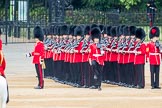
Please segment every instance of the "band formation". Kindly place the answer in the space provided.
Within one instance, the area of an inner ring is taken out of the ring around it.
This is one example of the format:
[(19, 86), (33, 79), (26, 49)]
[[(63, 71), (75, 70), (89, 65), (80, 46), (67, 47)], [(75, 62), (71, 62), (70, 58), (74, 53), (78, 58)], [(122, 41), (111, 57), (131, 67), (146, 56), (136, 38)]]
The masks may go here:
[[(42, 59), (44, 59), (45, 66), (42, 64), (44, 68), (44, 77), (52, 78), (57, 82), (70, 85), (74, 87), (79, 87), (88, 88), (101, 90), (101, 82), (105, 83), (127, 87), (132, 88), (136, 88), (141, 89), (145, 87), (145, 62), (150, 62), (151, 85), (152, 89), (160, 89), (159, 84), (159, 79), (161, 52), (161, 46), (159, 42), (159, 38), (160, 32), (158, 27), (151, 27), (149, 34), (150, 42), (144, 42), (146, 36), (145, 32), (142, 28), (138, 28), (134, 26), (121, 25), (117, 26), (113, 26), (92, 24), (93, 25), (68, 25), (54, 26), (46, 28), (42, 30), (44, 34), (44, 40), (38, 46), (44, 45), (43, 49), (44, 53), (40, 54)], [(36, 66), (39, 82), (38, 87), (42, 89), (44, 84), (43, 81), (42, 70), (40, 71), (40, 67), (39, 65)], [(36, 53), (30, 53), (30, 55), (37, 55)], [(39, 30), (34, 35), (41, 33)], [(36, 50), (37, 48), (35, 46), (35, 52), (37, 52)]]

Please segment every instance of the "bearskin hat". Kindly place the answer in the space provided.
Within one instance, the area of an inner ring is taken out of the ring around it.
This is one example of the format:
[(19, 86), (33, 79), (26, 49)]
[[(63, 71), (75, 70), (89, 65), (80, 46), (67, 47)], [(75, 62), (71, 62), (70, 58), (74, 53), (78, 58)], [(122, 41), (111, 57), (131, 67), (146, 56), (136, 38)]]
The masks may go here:
[(47, 29), (45, 28), (43, 28), (43, 34), (46, 35), (47, 35)]
[(101, 36), (101, 32), (99, 27), (96, 27), (92, 29), (91, 32), (91, 37), (93, 41), (95, 39), (93, 38), (98, 38), (100, 41)]
[(53, 30), (54, 29), (53, 31), (55, 32), (52, 34), (57, 35), (57, 26), (54, 26)]
[(123, 35), (123, 29), (125, 26), (126, 25), (121, 25), (119, 29), (119, 34), (120, 36)]
[(116, 29), (116, 36), (118, 36), (119, 38), (120, 34), (119, 31), (120, 27), (121, 26), (117, 26)]
[(0, 36), (2, 33), (1, 28), (0, 30)]
[(141, 28), (137, 28), (135, 33), (135, 37), (141, 39), (142, 41), (143, 37), (144, 39), (146, 35), (144, 30)]
[(96, 24), (92, 24), (91, 26), (91, 30), (96, 27), (98, 27), (98, 25)]
[(81, 26), (77, 26), (74, 30), (74, 35), (77, 36), (82, 36), (82, 38), (84, 34), (83, 33), (83, 28)]
[(69, 27), (66, 25), (62, 25), (64, 26), (61, 26), (60, 30), (60, 34), (63, 35), (69, 35)]
[(90, 35), (90, 26), (88, 24), (86, 27), (85, 25), (84, 31), (84, 35)]
[(125, 26), (123, 29), (123, 35), (126, 36), (130, 36), (130, 31), (128, 26)]
[(135, 26), (131, 26), (129, 27), (130, 31), (130, 36), (137, 34), (136, 33), (136, 27)]
[(53, 35), (54, 33), (54, 26), (51, 26), (50, 29), (50, 35)]
[(44, 36), (42, 28), (40, 26), (36, 26), (34, 29), (34, 38), (38, 38), (41, 42), (42, 41), (44, 40)]
[(159, 37), (160, 33), (160, 31), (158, 27), (153, 27), (150, 29), (149, 38), (152, 39), (154, 37)]
[(58, 35), (58, 26), (55, 26), (54, 29), (54, 35)]
[(75, 25), (71, 25), (69, 29), (69, 34), (73, 36), (74, 36), (74, 31), (76, 27)]
[(61, 33), (61, 26), (57, 26), (57, 32), (58, 36), (59, 36), (63, 35)]
[(104, 28), (105, 26), (101, 24), (102, 25), (99, 25), (100, 30), (103, 35), (104, 32)]
[(115, 26), (111, 28), (110, 33), (112, 37), (115, 37), (116, 35), (116, 26)]
[(111, 36), (110, 29), (111, 31), (112, 26), (107, 26), (107, 35), (110, 36)]
[(105, 25), (104, 28), (103, 34), (107, 34), (107, 27), (109, 27)]

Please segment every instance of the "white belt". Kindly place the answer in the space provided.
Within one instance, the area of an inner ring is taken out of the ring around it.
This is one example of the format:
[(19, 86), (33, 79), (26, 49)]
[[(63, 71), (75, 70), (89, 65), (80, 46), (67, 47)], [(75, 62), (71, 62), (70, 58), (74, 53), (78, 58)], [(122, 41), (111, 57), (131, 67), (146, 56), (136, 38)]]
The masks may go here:
[(160, 53), (149, 53), (149, 55), (160, 55)]
[(101, 54), (93, 54), (94, 58), (95, 57), (103, 56)]

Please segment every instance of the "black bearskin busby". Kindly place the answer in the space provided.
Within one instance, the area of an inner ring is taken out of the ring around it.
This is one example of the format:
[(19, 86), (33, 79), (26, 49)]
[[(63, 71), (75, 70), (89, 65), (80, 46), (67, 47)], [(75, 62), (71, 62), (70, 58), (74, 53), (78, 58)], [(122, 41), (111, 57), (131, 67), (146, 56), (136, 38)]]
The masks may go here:
[(57, 32), (58, 36), (62, 36), (61, 31), (61, 26), (57, 26)]
[(0, 30), (0, 36), (2, 33), (1, 28)]
[(92, 29), (91, 32), (91, 37), (93, 41), (95, 39), (93, 38), (98, 38), (100, 41), (101, 37), (101, 32), (99, 27), (96, 27)]
[(121, 25), (119, 29), (119, 34), (120, 36), (123, 35), (123, 29), (125, 26), (126, 25)]
[(111, 36), (110, 29), (111, 31), (112, 26), (107, 26), (107, 35), (110, 36)]
[(103, 35), (104, 32), (104, 28), (105, 26), (101, 24), (102, 25), (99, 25), (100, 30)]
[(136, 34), (136, 27), (135, 26), (131, 26), (129, 27), (130, 31), (130, 36), (132, 36)]
[(135, 33), (135, 37), (141, 39), (142, 41), (143, 37), (144, 39), (146, 35), (144, 30), (141, 28), (137, 28)]
[(111, 28), (110, 33), (112, 37), (116, 37), (116, 26), (115, 26)]
[(120, 27), (121, 26), (117, 26), (116, 29), (116, 36), (119, 37), (120, 35), (120, 31), (119, 33)]
[(159, 37), (160, 33), (160, 31), (158, 27), (152, 27), (150, 30), (149, 34), (149, 38), (152, 39), (154, 37)]
[(130, 31), (128, 26), (125, 26), (123, 29), (123, 35), (126, 36), (130, 36)]
[(90, 26), (88, 24), (86, 27), (85, 25), (84, 31), (84, 35), (90, 35)]
[(83, 37), (84, 33), (83, 35), (83, 28), (81, 26), (77, 26), (74, 30), (74, 36), (79, 36)]
[(62, 25), (64, 26), (61, 26), (60, 30), (60, 34), (63, 35), (69, 35), (69, 27), (66, 25)]
[(43, 34), (47, 36), (47, 28), (43, 28)]
[(76, 27), (75, 25), (71, 25), (69, 29), (69, 34), (73, 36), (74, 36), (74, 31)]
[(98, 25), (96, 24), (92, 24), (91, 26), (91, 30), (96, 27), (98, 27)]
[(34, 38), (37, 38), (41, 41), (45, 40), (44, 39), (44, 34), (42, 28), (40, 26), (36, 26), (34, 29)]

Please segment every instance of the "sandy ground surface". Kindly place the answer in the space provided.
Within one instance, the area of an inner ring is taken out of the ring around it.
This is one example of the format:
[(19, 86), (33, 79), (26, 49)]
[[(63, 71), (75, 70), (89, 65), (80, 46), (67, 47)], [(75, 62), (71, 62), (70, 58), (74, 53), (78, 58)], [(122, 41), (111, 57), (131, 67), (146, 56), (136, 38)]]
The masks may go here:
[[(27, 58), (25, 57), (25, 53), (31, 51), (33, 48), (33, 44), (12, 44), (5, 46), (6, 45), (3, 46), (4, 52), (7, 62), (7, 67), (6, 71), (10, 92), (10, 101), (8, 105), (7, 104), (7, 108), (162, 108), (162, 90), (152, 90), (150, 86), (150, 77), (149, 66), (147, 63), (146, 66), (145, 70), (146, 85), (145, 89), (137, 89), (127, 88), (116, 86), (106, 84), (102, 84), (102, 91), (80, 88), (74, 88), (69, 86), (56, 83), (52, 80), (48, 79), (45, 79), (45, 89), (41, 90), (36, 90), (32, 88), (36, 85), (37, 85), (37, 81), (34, 66), (31, 62), (31, 58)], [(160, 82), (162, 82), (162, 73), (160, 76)], [(160, 83), (160, 86), (162, 86), (162, 83)]]

